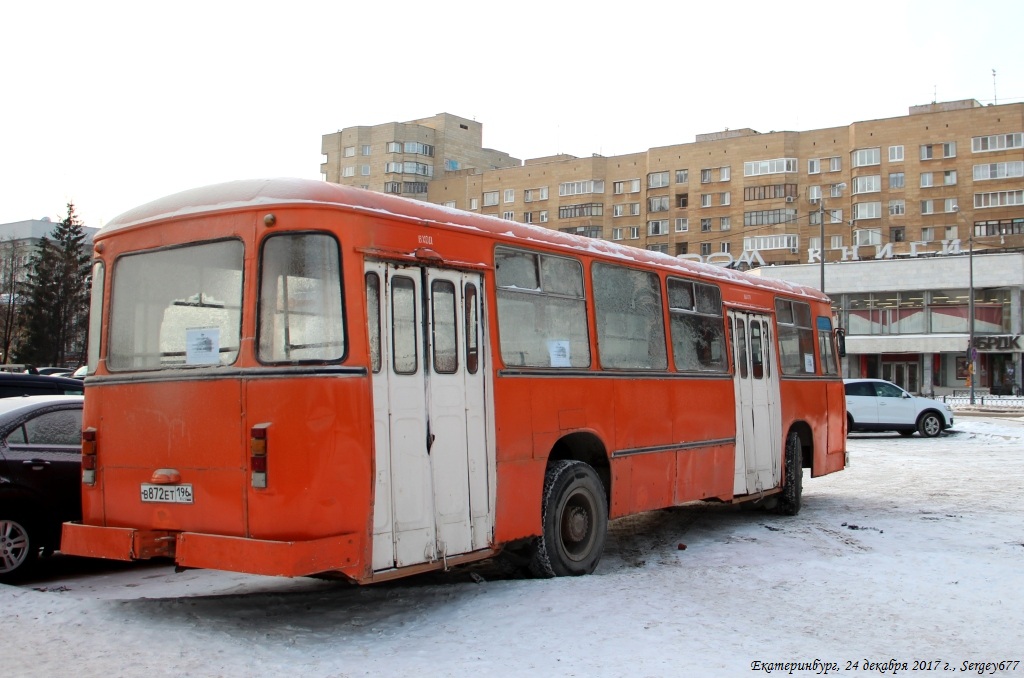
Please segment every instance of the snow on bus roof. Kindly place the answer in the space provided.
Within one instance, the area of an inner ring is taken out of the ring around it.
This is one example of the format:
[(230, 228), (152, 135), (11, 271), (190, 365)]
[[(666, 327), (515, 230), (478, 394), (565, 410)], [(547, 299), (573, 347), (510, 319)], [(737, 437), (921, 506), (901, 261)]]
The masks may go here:
[(676, 269), (701, 278), (724, 281), (818, 299), (826, 299), (817, 289), (794, 283), (766, 279), (743, 272), (594, 238), (565, 233), (555, 230), (397, 196), (315, 180), (291, 178), (241, 180), (195, 188), (160, 198), (123, 213), (104, 226), (94, 238), (99, 241), (117, 231), (147, 224), (207, 213), (251, 209), (258, 206), (332, 205), (357, 211), (382, 213), (396, 218), (462, 229), (477, 229), (506, 239), (567, 246), (605, 257), (654, 264)]

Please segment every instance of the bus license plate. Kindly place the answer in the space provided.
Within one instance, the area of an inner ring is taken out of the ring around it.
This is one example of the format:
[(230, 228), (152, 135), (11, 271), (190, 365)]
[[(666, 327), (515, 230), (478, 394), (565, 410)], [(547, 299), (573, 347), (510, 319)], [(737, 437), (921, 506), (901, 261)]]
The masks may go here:
[(158, 503), (174, 503), (193, 504), (193, 490), (191, 484), (169, 485), (141, 484), (141, 499), (143, 502)]

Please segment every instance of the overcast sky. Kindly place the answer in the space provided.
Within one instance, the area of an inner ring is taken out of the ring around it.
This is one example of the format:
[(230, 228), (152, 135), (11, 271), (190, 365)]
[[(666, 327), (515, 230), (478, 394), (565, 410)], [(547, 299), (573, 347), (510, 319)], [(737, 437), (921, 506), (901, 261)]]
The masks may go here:
[(483, 122), (484, 144), (522, 159), (560, 153), (616, 155), (694, 140), (695, 134), (748, 126), (759, 131), (814, 129), (906, 114), (910, 105), (967, 98), (1003, 103), (1024, 101), (1024, 63), (1019, 50), (1024, 4), (1017, 0), (959, 0), (827, 2), (580, 2), (521, 0), (517, 3), (330, 0), (319, 2), (210, 1), (165, 3), (51, 0), (45, 3), (6, 3), (0, 20), (0, 223), (45, 217), (60, 219), (71, 200), (87, 225), (98, 227), (136, 205), (186, 188), (235, 179), (280, 176), (319, 178), (321, 135), (346, 127), (407, 120), (447, 112)]

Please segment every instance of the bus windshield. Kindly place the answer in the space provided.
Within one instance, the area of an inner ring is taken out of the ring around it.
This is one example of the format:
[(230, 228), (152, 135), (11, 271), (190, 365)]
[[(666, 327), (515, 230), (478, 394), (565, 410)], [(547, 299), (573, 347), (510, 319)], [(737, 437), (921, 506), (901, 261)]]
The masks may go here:
[(230, 240), (128, 255), (119, 259), (114, 265), (108, 368), (112, 370), (143, 370), (192, 366), (232, 364), (237, 359), (241, 321), (243, 245), (240, 241)]

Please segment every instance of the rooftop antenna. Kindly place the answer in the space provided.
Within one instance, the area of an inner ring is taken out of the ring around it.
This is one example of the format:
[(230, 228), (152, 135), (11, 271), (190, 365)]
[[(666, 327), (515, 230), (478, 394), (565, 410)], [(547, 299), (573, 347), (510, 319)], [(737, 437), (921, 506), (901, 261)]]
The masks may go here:
[(933, 85), (933, 104), (937, 103), (937, 85)]
[(998, 99), (996, 91), (996, 70), (992, 68), (993, 84), (994, 104), (998, 106)]

